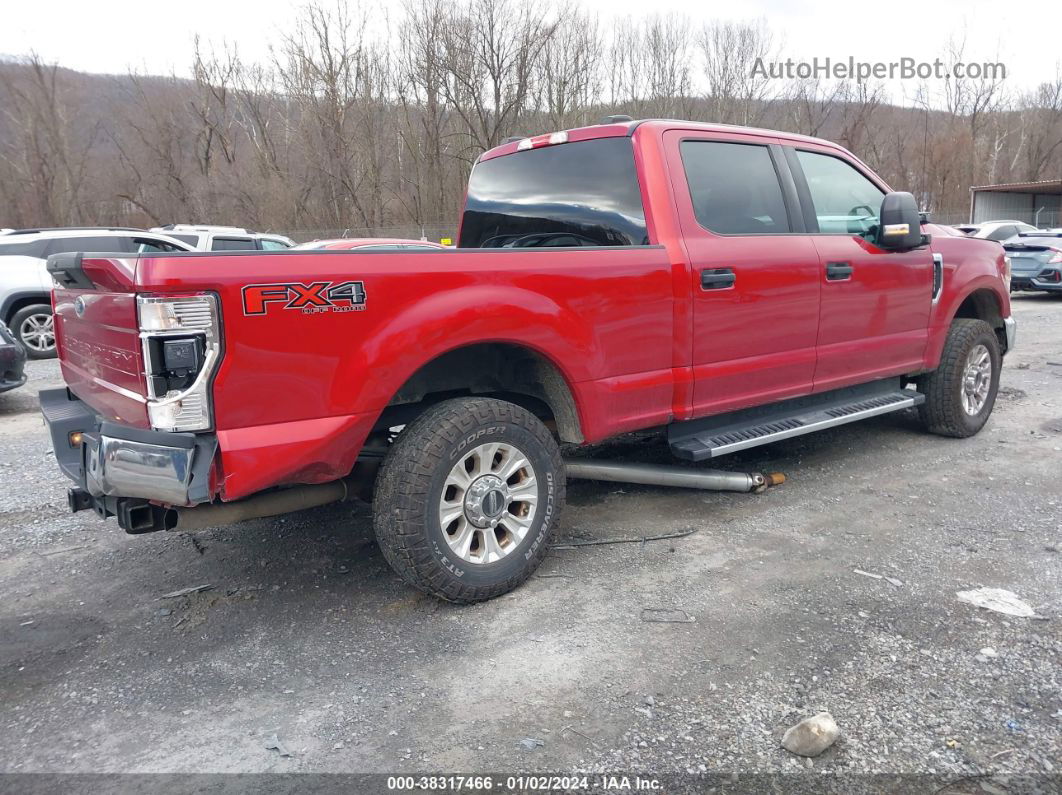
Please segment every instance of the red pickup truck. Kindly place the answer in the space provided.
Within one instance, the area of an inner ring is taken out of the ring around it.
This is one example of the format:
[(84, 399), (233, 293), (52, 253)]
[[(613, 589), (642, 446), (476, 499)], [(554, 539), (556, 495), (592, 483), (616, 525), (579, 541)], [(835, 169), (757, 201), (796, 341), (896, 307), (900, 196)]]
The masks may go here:
[(916, 406), (928, 431), (962, 438), (978, 432), (993, 409), (1003, 355), (1014, 345), (1007, 262), (998, 243), (950, 235), (921, 218), (911, 193), (895, 193), (851, 153), (826, 141), (777, 132), (683, 121), (614, 121), (510, 142), (483, 154), (471, 172), (457, 249), (432, 251), (307, 251), (58, 256), (51, 259), (57, 344), (67, 388), (40, 393), (58, 464), (77, 485), (68, 493), (72, 510), (90, 508), (133, 532), (218, 523), (336, 500), (370, 477), (377, 537), (388, 560), (409, 583), (445, 599), (467, 603), (501, 594), (523, 581), (543, 559), (565, 498), (565, 468), (558, 443), (590, 444), (632, 430), (661, 428), (676, 456), (694, 461), (883, 413)]

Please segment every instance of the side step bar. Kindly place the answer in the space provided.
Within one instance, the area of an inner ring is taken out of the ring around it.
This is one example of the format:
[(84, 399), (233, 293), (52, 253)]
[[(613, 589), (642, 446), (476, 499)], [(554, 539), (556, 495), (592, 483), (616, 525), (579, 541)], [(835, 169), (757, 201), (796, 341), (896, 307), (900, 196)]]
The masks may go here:
[(920, 405), (926, 399), (923, 394), (914, 390), (901, 389), (898, 378), (890, 380), (783, 402), (774, 406), (736, 412), (673, 425), (669, 429), (669, 443), (674, 456), (687, 460), (701, 461), (741, 450)]

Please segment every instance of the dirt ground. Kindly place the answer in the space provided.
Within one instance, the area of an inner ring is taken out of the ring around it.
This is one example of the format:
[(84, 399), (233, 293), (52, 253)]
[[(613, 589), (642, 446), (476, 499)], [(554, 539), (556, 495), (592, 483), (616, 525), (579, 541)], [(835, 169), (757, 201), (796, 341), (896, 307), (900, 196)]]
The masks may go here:
[[(471, 607), (454, 607), (412, 592), (389, 570), (374, 542), (366, 506), (345, 505), (197, 533), (130, 536), (86, 511), (72, 516), (37, 408), (36, 390), (59, 381), (56, 362), (30, 363), (31, 384), (0, 398), (0, 772), (268, 772), (637, 771), (688, 778), (719, 773), (931, 774), (1004, 792), (1022, 774), (1057, 792), (1062, 757), (1062, 299), (1015, 297), (1019, 347), (1006, 361), (994, 416), (980, 436), (962, 441), (922, 433), (913, 414), (896, 414), (723, 458), (723, 468), (785, 472), (789, 481), (761, 496), (573, 482), (557, 543), (697, 530), (678, 540), (554, 549), (535, 578), (509, 596)], [(811, 763), (780, 747), (784, 729), (822, 709), (833, 713), (843, 738)], [(982, 586), (1010, 589), (1036, 609), (1035, 618), (1008, 617), (959, 602), (955, 593)], [(667, 447), (658, 439), (625, 439), (598, 452), (605, 457), (666, 461)], [(162, 596), (193, 585), (211, 588), (175, 599)]]

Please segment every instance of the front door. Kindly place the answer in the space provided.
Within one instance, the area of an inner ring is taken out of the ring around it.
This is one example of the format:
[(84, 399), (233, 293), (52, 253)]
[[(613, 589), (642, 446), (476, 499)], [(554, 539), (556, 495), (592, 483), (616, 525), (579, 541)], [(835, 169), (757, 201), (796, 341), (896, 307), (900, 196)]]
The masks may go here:
[(736, 133), (710, 133), (674, 130), (665, 138), (681, 229), (691, 268), (693, 416), (717, 413), (806, 394), (812, 390), (819, 310), (818, 254), (802, 223), (792, 179), (777, 139)]
[(818, 253), (821, 296), (814, 389), (819, 392), (920, 369), (927, 340), (933, 285), (933, 259), (928, 248), (900, 253), (886, 251), (867, 241), (866, 234), (876, 224), (885, 190), (869, 178), (860, 168), (834, 151), (786, 147), (786, 155), (804, 205), (812, 210), (804, 215)]

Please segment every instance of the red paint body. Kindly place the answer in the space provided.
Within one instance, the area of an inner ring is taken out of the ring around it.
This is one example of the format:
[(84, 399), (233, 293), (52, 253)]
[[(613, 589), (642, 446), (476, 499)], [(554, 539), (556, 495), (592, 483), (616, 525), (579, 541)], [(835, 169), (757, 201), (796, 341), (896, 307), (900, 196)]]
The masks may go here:
[[(678, 155), (678, 140), (685, 138), (773, 143), (831, 152), (856, 165), (885, 190), (889, 189), (846, 150), (815, 139), (678, 122), (648, 122), (635, 127), (632, 138), (652, 246), (608, 249), (462, 249), (366, 252), (306, 251), (149, 256), (103, 265), (106, 291), (56, 289), (57, 334), (64, 376), (74, 392), (104, 415), (138, 427), (148, 427), (143, 405), (98, 381), (144, 395), (133, 294), (216, 292), (220, 301), (225, 352), (212, 389), (220, 456), (216, 468), (218, 494), (228, 501), (279, 484), (322, 482), (347, 475), (377, 417), (409, 376), (438, 355), (484, 341), (513, 343), (537, 352), (557, 366), (575, 399), (583, 436), (590, 443), (624, 432), (891, 376), (935, 369), (949, 324), (963, 300), (977, 288), (990, 291), (1002, 318), (1011, 315), (1001, 247), (993, 242), (935, 234), (930, 248), (902, 254), (884, 252), (854, 235), (807, 234), (733, 237), (718, 236), (697, 225)], [(248, 284), (362, 281), (366, 296), (365, 311), (305, 315), (272, 303), (265, 315), (245, 316), (240, 292)], [(731, 289), (702, 291), (699, 279), (702, 268), (733, 267), (738, 279)], [(627, 124), (571, 130), (568, 141), (632, 134)], [(846, 282), (826, 282), (823, 263), (839, 259), (853, 263), (854, 276)], [(936, 304), (931, 302), (933, 253), (945, 257), (944, 289)], [(485, 159), (513, 154), (515, 142), (484, 154)], [(72, 310), (77, 296), (86, 298), (83, 318)]]

